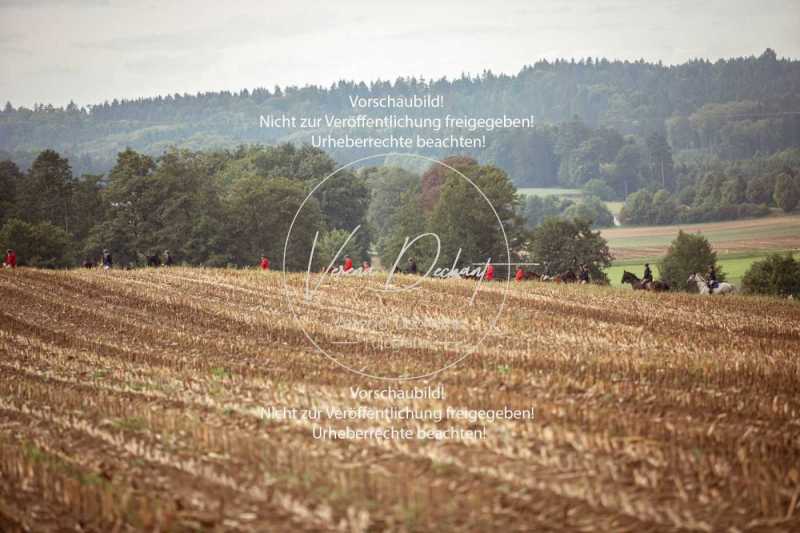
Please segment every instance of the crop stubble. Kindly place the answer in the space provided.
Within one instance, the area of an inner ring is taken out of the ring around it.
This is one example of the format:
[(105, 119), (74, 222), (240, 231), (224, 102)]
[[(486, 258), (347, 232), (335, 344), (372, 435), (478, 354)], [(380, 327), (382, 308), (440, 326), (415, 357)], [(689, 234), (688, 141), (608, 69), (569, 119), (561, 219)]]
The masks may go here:
[[(795, 303), (739, 296), (730, 298), (642, 294), (602, 288), (525, 283), (512, 285), (504, 314), (493, 329), (488, 318), (453, 307), (454, 299), (472, 290), (472, 282), (431, 280), (422, 285), (430, 294), (422, 308), (428, 318), (463, 317), (462, 340), (466, 345), (489, 333), (479, 351), (424, 385), (444, 382), (448, 399), (395, 402), (418, 410), (451, 405), (476, 409), (536, 406), (536, 420), (489, 423), (485, 441), (320, 441), (312, 438), (309, 420), (264, 420), (263, 407), (381, 406), (387, 402), (353, 400), (348, 387), (383, 388), (387, 384), (352, 375), (315, 351), (287, 309), (279, 273), (173, 268), (168, 270), (50, 272), (22, 269), (0, 272), (0, 473), (0, 526), (55, 529), (58, 525), (98, 530), (219, 528), (226, 530), (485, 530), (491, 526), (514, 530), (797, 530), (799, 524), (800, 404), (800, 309)], [(388, 332), (332, 327), (344, 307), (350, 317), (366, 319), (382, 311), (364, 295), (361, 280), (344, 280), (315, 304), (314, 335), (324, 339), (379, 339)], [(435, 336), (400, 325), (392, 333), (402, 346), (377, 362), (368, 347), (349, 350), (347, 364), (398, 374), (430, 369), (436, 350)], [(504, 286), (497, 282), (482, 289), (475, 303), (495, 310)], [(391, 312), (419, 312), (420, 304), (410, 293), (392, 299)], [(366, 428), (376, 423), (364, 420), (324, 420), (325, 426)], [(436, 422), (411, 420), (394, 426), (432, 428)], [(446, 421), (446, 425), (470, 428), (468, 421)]]

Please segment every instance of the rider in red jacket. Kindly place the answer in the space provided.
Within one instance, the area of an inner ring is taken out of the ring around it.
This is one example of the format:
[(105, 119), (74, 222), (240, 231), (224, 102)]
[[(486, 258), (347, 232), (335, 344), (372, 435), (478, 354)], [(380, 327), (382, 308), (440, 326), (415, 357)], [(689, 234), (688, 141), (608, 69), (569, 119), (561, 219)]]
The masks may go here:
[(267, 271), (265, 270), (269, 270), (270, 264), (269, 260), (266, 256), (262, 256), (260, 264), (261, 269)]
[(345, 256), (343, 268), (344, 272), (348, 272), (353, 269), (353, 263), (352, 259), (348, 256)]
[(521, 266), (518, 266), (516, 270), (515, 276), (515, 280), (518, 282), (523, 280), (524, 278), (524, 271)]
[(6, 265), (12, 268), (15, 268), (17, 263), (17, 259), (15, 251), (11, 249), (8, 249), (5, 257), (4, 261)]
[(493, 264), (489, 263), (486, 270), (485, 279), (488, 281), (493, 281), (494, 277), (494, 269)]

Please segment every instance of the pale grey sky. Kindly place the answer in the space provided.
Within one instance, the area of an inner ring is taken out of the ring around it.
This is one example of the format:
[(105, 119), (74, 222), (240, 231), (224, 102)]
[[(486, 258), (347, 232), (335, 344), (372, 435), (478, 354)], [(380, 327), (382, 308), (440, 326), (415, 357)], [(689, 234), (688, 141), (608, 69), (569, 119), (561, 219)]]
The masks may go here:
[(782, 57), (800, 58), (800, 0), (510, 0), (501, 2), (458, 0), (405, 0), (394, 2), (370, 0), (311, 1), (307, 0), (205, 1), (158, 0), (0, 0), (0, 101), (29, 106), (36, 102), (64, 105), (72, 98), (80, 105), (108, 100), (162, 94), (314, 83), (326, 86), (342, 78), (366, 81), (412, 75), (436, 78), (490, 70), (512, 74), (541, 58), (597, 57), (658, 60), (670, 65), (698, 57), (711, 58), (757, 55), (770, 46)]

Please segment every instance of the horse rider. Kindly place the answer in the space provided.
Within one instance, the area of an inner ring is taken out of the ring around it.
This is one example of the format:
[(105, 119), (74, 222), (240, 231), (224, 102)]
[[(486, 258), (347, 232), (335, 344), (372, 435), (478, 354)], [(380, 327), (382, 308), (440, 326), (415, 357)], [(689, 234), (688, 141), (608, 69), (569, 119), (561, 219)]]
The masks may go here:
[(164, 253), (164, 260), (163, 262), (164, 266), (172, 266), (174, 263), (174, 261), (169, 251), (170, 250), (165, 250)]
[(713, 294), (713, 289), (717, 287), (718, 283), (717, 279), (717, 275), (713, 264), (711, 264), (708, 269), (707, 276), (707, 281), (706, 281), (710, 294)]
[(525, 273), (521, 266), (517, 266), (515, 276), (515, 281), (518, 282), (524, 280), (525, 274)]
[(579, 268), (579, 281), (582, 283), (590, 283), (589, 270), (587, 266), (588, 265), (583, 264), (581, 264)]
[(4, 259), (4, 266), (11, 268), (16, 268), (17, 264), (17, 257), (16, 252), (12, 249), (8, 249), (6, 255)]
[(489, 263), (486, 270), (485, 277), (486, 281), (493, 281), (494, 279), (494, 266), (490, 263)]
[(650, 267), (649, 263), (645, 263), (644, 267), (645, 267), (642, 281), (651, 283), (654, 281), (652, 271)]
[(107, 270), (112, 268), (113, 264), (113, 261), (112, 256), (108, 249), (104, 249), (102, 255), (102, 264), (103, 268)]
[(417, 264), (414, 258), (410, 258), (408, 262), (407, 273), (410, 274), (417, 274), (418, 270)]

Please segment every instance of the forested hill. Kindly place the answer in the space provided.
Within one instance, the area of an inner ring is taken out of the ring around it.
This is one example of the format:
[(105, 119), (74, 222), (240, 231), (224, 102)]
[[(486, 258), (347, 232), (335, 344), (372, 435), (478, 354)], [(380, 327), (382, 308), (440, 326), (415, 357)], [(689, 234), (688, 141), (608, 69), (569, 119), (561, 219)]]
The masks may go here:
[[(259, 116), (268, 114), (317, 115), (324, 113), (353, 114), (349, 99), (350, 95), (379, 96), (384, 95), (443, 94), (447, 113), (489, 116), (501, 114), (534, 115), (540, 126), (532, 130), (499, 131), (487, 136), (488, 147), (468, 154), (506, 169), (517, 185), (580, 185), (593, 177), (591, 168), (603, 163), (603, 146), (591, 151), (589, 171), (563, 170), (564, 154), (589, 138), (564, 140), (557, 129), (562, 122), (579, 120), (590, 130), (611, 130), (639, 142), (656, 132), (667, 139), (673, 154), (684, 152), (715, 156), (722, 160), (746, 159), (800, 146), (800, 61), (779, 58), (770, 48), (759, 56), (715, 61), (695, 60), (677, 66), (601, 59), (540, 61), (512, 76), (484, 72), (481, 76), (434, 80), (401, 78), (393, 82), (340, 82), (328, 88), (313, 86), (170, 95), (108, 102), (84, 108), (71, 104), (65, 108), (36, 104), (32, 110), (7, 104), (0, 114), (0, 159), (10, 158), (26, 169), (39, 151), (50, 147), (68, 156), (75, 174), (106, 171), (112, 167), (119, 152), (127, 147), (156, 156), (172, 145), (193, 149), (226, 148), (245, 143), (272, 144), (283, 141), (303, 142), (309, 133), (259, 128)], [(340, 163), (366, 153), (355, 150), (333, 151), (329, 153)]]

